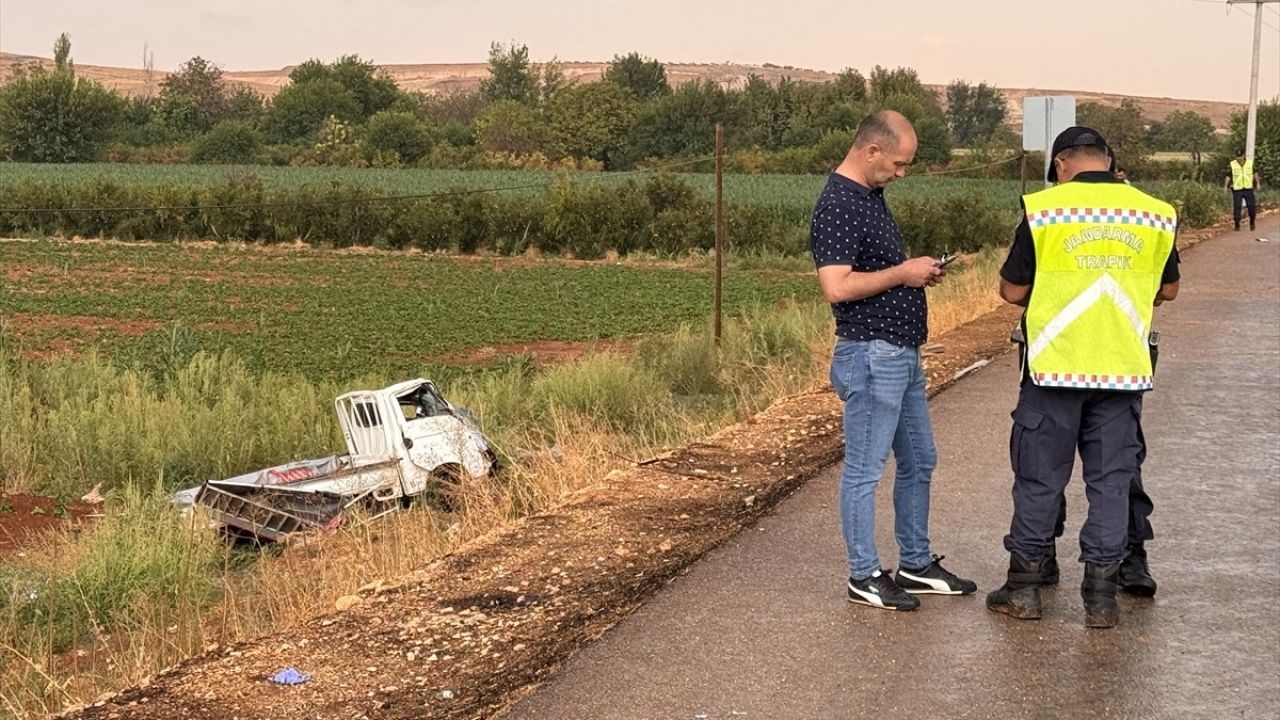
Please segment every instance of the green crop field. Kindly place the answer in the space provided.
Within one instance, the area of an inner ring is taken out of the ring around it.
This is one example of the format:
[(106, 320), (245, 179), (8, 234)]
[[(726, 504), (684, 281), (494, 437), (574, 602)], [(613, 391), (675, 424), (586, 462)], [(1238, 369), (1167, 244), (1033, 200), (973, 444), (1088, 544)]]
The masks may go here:
[[(465, 363), (464, 350), (539, 341), (586, 341), (615, 339), (671, 330), (683, 322), (710, 322), (713, 276), (707, 269), (408, 254), (343, 252), (302, 249), (36, 242), (0, 242), (0, 337), (9, 348), (31, 358), (97, 351), (141, 366), (166, 367), (184, 364), (194, 351), (230, 349), (259, 369), (297, 370), (315, 378), (346, 378), (373, 371), (410, 375)], [(723, 294), (727, 314), (738, 314), (755, 305), (819, 297), (811, 274), (745, 269), (727, 274)]]
[[(7, 183), (29, 180), (81, 183), (103, 178), (126, 185), (153, 186), (170, 184), (189, 185), (219, 184), (236, 175), (252, 174), (260, 177), (267, 188), (325, 187), (334, 184), (361, 187), (390, 195), (414, 195), (458, 189), (498, 189), (517, 194), (536, 194), (561, 175), (580, 183), (615, 184), (640, 173), (569, 172), (509, 170), (461, 170), (193, 165), (87, 164), (50, 164), (0, 163), (0, 190)], [(725, 176), (726, 201), (776, 207), (789, 217), (807, 218), (826, 179), (823, 175), (729, 174)], [(890, 196), (916, 199), (943, 198), (958, 195), (980, 194), (1001, 199), (1012, 209), (1016, 208), (1020, 183), (1013, 180), (989, 180), (947, 177), (908, 176), (889, 190)], [(710, 197), (714, 192), (714, 175), (707, 173), (679, 173), (681, 178)]]

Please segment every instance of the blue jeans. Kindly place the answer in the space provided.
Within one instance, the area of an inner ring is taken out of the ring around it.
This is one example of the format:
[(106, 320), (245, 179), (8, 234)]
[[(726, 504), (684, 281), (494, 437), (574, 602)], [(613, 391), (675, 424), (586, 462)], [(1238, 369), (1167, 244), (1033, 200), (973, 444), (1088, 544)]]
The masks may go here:
[(897, 467), (894, 483), (895, 533), (901, 566), (920, 569), (932, 562), (928, 533), (928, 521), (931, 477), (937, 461), (925, 390), (925, 378), (918, 349), (898, 346), (882, 340), (858, 341), (839, 339), (835, 347), (830, 375), (834, 389), (844, 403), (845, 459), (839, 494), (840, 511), (851, 576), (861, 580), (881, 568), (875, 542), (875, 491), (892, 449)]

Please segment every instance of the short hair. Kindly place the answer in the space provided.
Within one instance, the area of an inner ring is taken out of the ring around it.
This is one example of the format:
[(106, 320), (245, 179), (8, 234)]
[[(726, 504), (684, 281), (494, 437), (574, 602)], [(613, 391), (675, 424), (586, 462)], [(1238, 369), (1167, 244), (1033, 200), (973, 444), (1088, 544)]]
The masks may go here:
[(1127, 173), (1127, 169), (1125, 167), (1121, 166), (1117, 166), (1115, 170), (1115, 172), (1123, 172)]
[(1071, 159), (1090, 158), (1110, 161), (1111, 157), (1108, 153), (1105, 147), (1094, 145), (1079, 146), (1069, 147), (1061, 152), (1055, 157), (1065, 160)]
[(1236, 152), (1236, 156), (1240, 156), (1245, 155), (1245, 150), (1242, 146), (1241, 148), (1237, 148)]
[(866, 116), (859, 125), (854, 138), (853, 147), (860, 148), (875, 144), (885, 148), (896, 149), (902, 139), (901, 126), (904, 121), (898, 120), (899, 114), (889, 110), (881, 110)]

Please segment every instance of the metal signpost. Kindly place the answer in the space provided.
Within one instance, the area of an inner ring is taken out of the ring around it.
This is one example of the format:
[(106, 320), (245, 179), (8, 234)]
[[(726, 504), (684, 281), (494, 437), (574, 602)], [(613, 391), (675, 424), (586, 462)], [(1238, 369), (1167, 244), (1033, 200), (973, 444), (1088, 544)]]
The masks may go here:
[(1076, 101), (1074, 96), (1039, 96), (1023, 98), (1023, 151), (1042, 151), (1044, 155), (1044, 170), (1042, 177), (1046, 176), (1051, 162), (1052, 143), (1059, 133), (1076, 124)]

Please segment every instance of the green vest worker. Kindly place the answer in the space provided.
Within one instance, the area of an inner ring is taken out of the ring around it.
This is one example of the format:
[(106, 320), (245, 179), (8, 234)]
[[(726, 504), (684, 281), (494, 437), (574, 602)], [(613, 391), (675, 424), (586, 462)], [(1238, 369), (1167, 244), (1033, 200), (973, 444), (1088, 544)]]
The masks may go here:
[(989, 609), (1029, 620), (1040, 617), (1039, 591), (1044, 563), (1053, 555), (1054, 528), (1077, 449), (1083, 461), (1090, 508), (1079, 539), (1086, 571), (1081, 589), (1089, 627), (1113, 627), (1119, 619), (1116, 595), (1122, 562), (1128, 562), (1129, 487), (1137, 479), (1142, 392), (1152, 388), (1152, 364), (1148, 344), (1154, 305), (1177, 297), (1176, 211), (1169, 205), (1113, 178), (1110, 155), (1102, 135), (1091, 128), (1071, 127), (1055, 139), (1048, 179), (1061, 184), (1023, 198), (1025, 214), (1002, 272), (1001, 295), (1008, 302), (1026, 307), (1026, 374), (1015, 411), (1010, 448), (1014, 475), (1014, 517), (1004, 543), (1011, 556), (1007, 583), (987, 597)]
[(1243, 201), (1247, 208), (1249, 220), (1249, 229), (1254, 230), (1256, 226), (1256, 199), (1255, 190), (1261, 187), (1260, 178), (1254, 169), (1252, 158), (1246, 158), (1245, 148), (1237, 148), (1235, 159), (1230, 162), (1229, 171), (1224, 182), (1224, 189), (1230, 190), (1232, 194), (1233, 217), (1235, 230), (1240, 230), (1241, 216), (1240, 208)]

